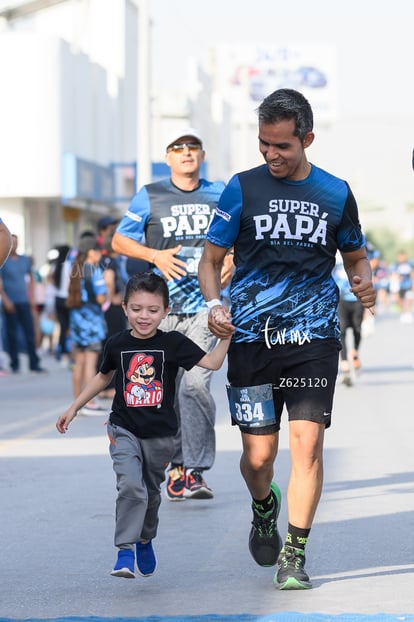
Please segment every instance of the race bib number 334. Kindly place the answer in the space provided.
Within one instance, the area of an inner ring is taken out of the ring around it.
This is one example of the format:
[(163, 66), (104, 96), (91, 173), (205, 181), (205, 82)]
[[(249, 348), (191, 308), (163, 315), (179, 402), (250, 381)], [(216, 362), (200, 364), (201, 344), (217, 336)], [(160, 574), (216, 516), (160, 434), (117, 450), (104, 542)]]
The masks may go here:
[(233, 422), (241, 427), (261, 427), (270, 425), (276, 422), (273, 398), (272, 384), (266, 384), (250, 387), (234, 387), (230, 385), (226, 386), (230, 411)]

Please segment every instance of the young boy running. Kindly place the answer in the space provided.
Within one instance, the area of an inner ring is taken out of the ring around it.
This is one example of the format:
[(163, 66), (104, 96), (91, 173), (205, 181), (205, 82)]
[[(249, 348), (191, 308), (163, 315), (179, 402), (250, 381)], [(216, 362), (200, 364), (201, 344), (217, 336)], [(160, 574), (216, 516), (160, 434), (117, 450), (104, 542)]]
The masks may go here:
[[(161, 501), (160, 487), (165, 477), (165, 469), (174, 452), (173, 439), (179, 427), (174, 409), (175, 379), (180, 366), (189, 371), (194, 365), (213, 370), (220, 369), (229, 347), (229, 338), (220, 340), (212, 351), (207, 353), (187, 337), (177, 331), (163, 332), (158, 327), (169, 311), (169, 297), (167, 284), (162, 277), (150, 272), (132, 276), (126, 287), (123, 308), (131, 328), (112, 336), (105, 346), (103, 358), (99, 371), (63, 415), (58, 418), (56, 426), (59, 433), (65, 433), (79, 410), (107, 386), (116, 372), (116, 391), (107, 427), (110, 441), (110, 452), (117, 481), (116, 521), (114, 542), (119, 551), (112, 575), (127, 578), (135, 578), (135, 556), (139, 574), (145, 577), (152, 576), (156, 567), (156, 559), (151, 541), (157, 536), (158, 512)], [(229, 323), (229, 315), (223, 308), (222, 323)]]

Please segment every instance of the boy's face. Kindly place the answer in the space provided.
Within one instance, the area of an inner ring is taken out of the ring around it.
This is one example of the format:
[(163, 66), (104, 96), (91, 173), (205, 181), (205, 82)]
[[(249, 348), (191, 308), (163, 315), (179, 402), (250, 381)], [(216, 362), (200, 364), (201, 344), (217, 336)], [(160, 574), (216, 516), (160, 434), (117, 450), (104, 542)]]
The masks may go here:
[(165, 308), (162, 296), (158, 294), (142, 291), (138, 291), (132, 293), (127, 303), (122, 305), (132, 330), (132, 336), (137, 338), (146, 339), (155, 335), (157, 329), (162, 320), (166, 317), (169, 311), (169, 307)]

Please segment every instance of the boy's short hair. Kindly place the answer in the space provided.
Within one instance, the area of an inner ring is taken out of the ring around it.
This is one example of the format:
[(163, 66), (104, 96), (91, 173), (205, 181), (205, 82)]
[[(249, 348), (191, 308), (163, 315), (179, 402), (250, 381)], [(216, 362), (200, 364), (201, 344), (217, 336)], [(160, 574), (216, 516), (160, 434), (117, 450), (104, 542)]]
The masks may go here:
[(140, 272), (130, 277), (130, 278), (126, 286), (124, 298), (124, 302), (126, 305), (132, 294), (138, 291), (146, 291), (144, 292), (159, 294), (163, 300), (164, 308), (169, 307), (169, 292), (167, 284), (163, 277), (160, 276), (151, 271), (146, 271), (144, 272)]

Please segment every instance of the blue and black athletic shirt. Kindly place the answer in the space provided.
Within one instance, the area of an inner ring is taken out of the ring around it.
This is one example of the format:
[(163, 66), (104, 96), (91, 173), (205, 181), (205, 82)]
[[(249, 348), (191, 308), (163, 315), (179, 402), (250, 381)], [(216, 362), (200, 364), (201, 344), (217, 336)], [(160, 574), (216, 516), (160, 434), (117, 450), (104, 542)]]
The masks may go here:
[(233, 176), (224, 190), (206, 239), (217, 246), (228, 248), (234, 246), (236, 270), (231, 283), (231, 305), (232, 320), (237, 329), (232, 341), (239, 342), (265, 341), (269, 343), (303, 342), (315, 339), (340, 338), (337, 316), (338, 289), (332, 275), (337, 250), (348, 252), (357, 250), (365, 246), (365, 238), (361, 230), (355, 198), (346, 182), (313, 165), (307, 178), (300, 181), (279, 180), (272, 176), (266, 164)]
[(169, 178), (143, 186), (133, 199), (116, 232), (139, 242), (145, 240), (149, 247), (162, 250), (182, 244), (179, 258), (186, 262), (187, 276), (168, 282), (172, 314), (188, 314), (195, 313), (207, 309), (198, 282), (198, 264), (202, 254), (207, 231), (224, 187), (224, 182), (211, 182), (201, 179), (198, 188), (191, 191), (184, 191), (175, 186)]

